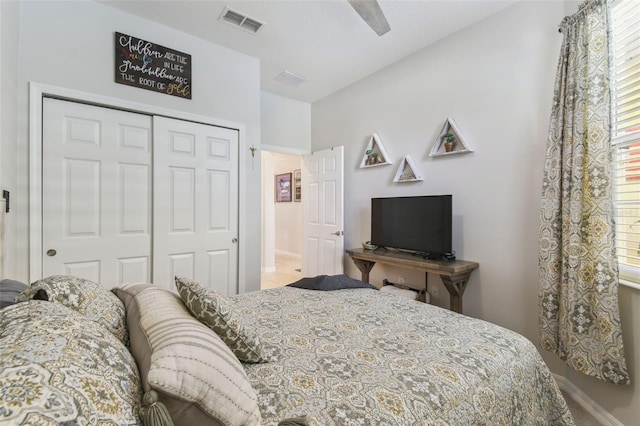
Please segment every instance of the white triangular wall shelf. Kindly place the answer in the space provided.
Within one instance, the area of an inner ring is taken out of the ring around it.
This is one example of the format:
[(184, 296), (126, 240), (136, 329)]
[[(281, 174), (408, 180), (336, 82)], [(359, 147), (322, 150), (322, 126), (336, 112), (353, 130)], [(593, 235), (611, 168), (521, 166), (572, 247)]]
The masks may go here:
[[(450, 155), (473, 152), (465, 141), (463, 134), (455, 123), (451, 118), (447, 118), (447, 119), (433, 146), (429, 155), (431, 157)], [(449, 152), (446, 151), (445, 144), (445, 135), (450, 131), (454, 136), (456, 141), (453, 150)]]
[(424, 179), (417, 174), (416, 169), (417, 170), (416, 166), (412, 159), (410, 155), (404, 157), (399, 166), (394, 179), (394, 182), (410, 182), (421, 181)]
[(379, 136), (374, 132), (370, 139), (362, 159), (360, 166), (360, 168), (365, 168), (391, 164), (392, 162)]

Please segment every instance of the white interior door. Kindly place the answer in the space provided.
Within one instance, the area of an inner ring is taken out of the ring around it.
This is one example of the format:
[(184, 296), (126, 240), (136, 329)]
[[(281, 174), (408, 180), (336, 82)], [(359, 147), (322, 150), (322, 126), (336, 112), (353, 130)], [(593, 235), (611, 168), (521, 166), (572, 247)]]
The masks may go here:
[(343, 150), (341, 146), (313, 153), (303, 157), (302, 180), (303, 184), (304, 238), (302, 272), (304, 276), (328, 275), (343, 274), (343, 266), (344, 240), (343, 233), (343, 171), (344, 167)]
[(223, 294), (237, 294), (238, 287), (238, 131), (229, 129), (161, 117), (154, 117), (154, 211), (167, 213), (154, 215), (153, 271), (154, 283), (173, 290), (174, 275), (180, 275), (195, 280)]
[(42, 206), (43, 275), (68, 274), (83, 277), (102, 284), (109, 288), (128, 281), (148, 282), (151, 278), (151, 116), (45, 98), (43, 104), (42, 190), (43, 194)]

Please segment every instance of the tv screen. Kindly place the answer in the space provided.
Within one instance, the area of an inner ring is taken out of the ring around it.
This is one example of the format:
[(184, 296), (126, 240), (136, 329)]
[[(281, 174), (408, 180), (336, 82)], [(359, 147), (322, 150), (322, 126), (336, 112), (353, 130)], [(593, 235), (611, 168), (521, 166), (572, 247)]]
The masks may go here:
[(452, 195), (435, 195), (433, 196), (395, 197), (387, 198), (371, 198), (371, 244), (381, 247), (398, 249), (417, 252), (433, 259), (452, 252)]

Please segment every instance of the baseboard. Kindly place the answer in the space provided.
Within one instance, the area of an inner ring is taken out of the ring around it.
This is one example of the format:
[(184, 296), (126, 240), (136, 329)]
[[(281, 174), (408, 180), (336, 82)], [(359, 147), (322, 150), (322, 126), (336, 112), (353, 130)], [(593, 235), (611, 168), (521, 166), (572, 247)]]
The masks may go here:
[(269, 266), (271, 267), (266, 267), (262, 268), (262, 272), (270, 273), (271, 272), (276, 272), (276, 267), (274, 266)]
[(560, 389), (565, 392), (578, 404), (587, 412), (590, 414), (604, 426), (624, 426), (624, 425), (575, 385), (566, 378), (556, 374), (553, 375)]

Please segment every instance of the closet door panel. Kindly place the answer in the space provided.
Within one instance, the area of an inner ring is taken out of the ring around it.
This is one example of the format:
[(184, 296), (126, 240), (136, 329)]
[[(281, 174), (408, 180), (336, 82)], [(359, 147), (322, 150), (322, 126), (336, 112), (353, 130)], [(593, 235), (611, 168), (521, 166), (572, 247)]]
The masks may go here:
[(190, 253), (174, 253), (169, 256), (170, 276), (172, 277), (179, 276), (194, 280), (195, 254), (196, 253), (192, 252)]
[(122, 201), (118, 212), (119, 224), (119, 235), (148, 235), (150, 231), (150, 193), (151, 187), (149, 166), (137, 164), (119, 164), (119, 177), (118, 194), (117, 199)]
[(82, 277), (97, 283), (101, 282), (101, 263), (100, 259), (95, 261), (79, 262), (68, 262), (63, 265), (63, 270), (58, 273), (65, 275), (70, 275)]
[[(154, 226), (154, 263), (153, 270), (154, 282), (169, 289), (174, 289), (174, 275), (181, 275), (195, 280), (225, 295), (237, 293), (238, 289), (238, 131), (234, 130), (154, 116)], [(158, 213), (162, 208), (171, 213), (165, 217)]]
[(141, 256), (143, 257), (125, 258), (121, 258), (117, 259), (118, 277), (118, 282), (124, 283), (129, 282), (147, 282), (150, 275), (150, 256)]
[(43, 99), (43, 179), (42, 183), (43, 193), (43, 276), (58, 274), (71, 274), (98, 282), (109, 288), (127, 281), (149, 281), (151, 271), (148, 265), (151, 254), (151, 116), (53, 99)]
[(81, 237), (99, 237), (101, 232), (100, 226), (101, 218), (101, 205), (100, 189), (102, 185), (101, 178), (101, 161), (76, 159), (63, 159), (64, 164), (62, 180), (63, 184), (63, 196), (66, 201), (62, 207), (64, 209), (62, 213), (65, 218), (64, 236), (68, 238)]
[(209, 282), (228, 282), (230, 277), (228, 275), (229, 268), (227, 266), (230, 261), (230, 257), (231, 253), (227, 250), (218, 250), (216, 251), (211, 251), (207, 252), (207, 260), (208, 266)]
[[(170, 205), (169, 209), (171, 213), (170, 226), (167, 231), (170, 233), (193, 233), (196, 231), (195, 222), (195, 214), (196, 208), (195, 201), (195, 181), (196, 177), (194, 168), (177, 167), (169, 167), (170, 191), (168, 201)], [(164, 232), (159, 227), (157, 232)]]
[(228, 232), (232, 225), (231, 220), (232, 212), (230, 188), (231, 177), (229, 172), (223, 171), (208, 170), (208, 192), (209, 196), (208, 211), (209, 223), (208, 230), (213, 231)]

